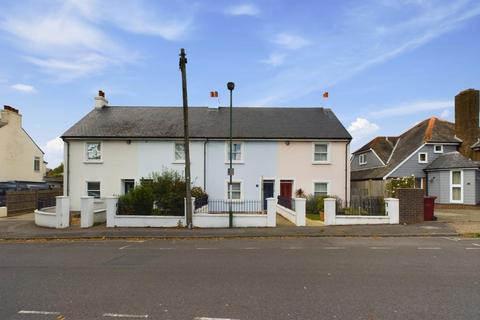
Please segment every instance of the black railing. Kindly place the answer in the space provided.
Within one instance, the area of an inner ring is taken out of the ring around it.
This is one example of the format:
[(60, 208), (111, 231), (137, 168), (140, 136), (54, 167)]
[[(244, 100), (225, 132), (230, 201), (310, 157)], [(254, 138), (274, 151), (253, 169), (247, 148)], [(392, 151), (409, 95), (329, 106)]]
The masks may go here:
[(199, 202), (199, 206), (197, 208), (197, 203), (195, 203), (195, 213), (199, 213), (222, 214), (229, 213), (230, 205), (234, 213), (239, 214), (243, 213), (246, 214), (250, 213), (255, 214), (264, 213), (261, 200), (216, 200), (208, 199), (207, 202)]
[(353, 197), (350, 201), (346, 201), (337, 199), (336, 206), (336, 215), (352, 215), (375, 216), (386, 216), (384, 197)]
[(295, 210), (295, 204), (293, 199), (289, 197), (282, 196), (278, 196), (278, 204), (286, 208), (293, 210)]

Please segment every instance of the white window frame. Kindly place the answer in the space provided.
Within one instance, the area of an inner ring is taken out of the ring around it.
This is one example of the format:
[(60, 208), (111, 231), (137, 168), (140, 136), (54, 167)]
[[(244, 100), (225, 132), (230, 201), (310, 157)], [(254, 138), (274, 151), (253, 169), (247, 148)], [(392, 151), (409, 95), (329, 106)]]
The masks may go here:
[(99, 183), (99, 190), (98, 190), (100, 193), (98, 198), (96, 198), (94, 197), (95, 200), (100, 200), (102, 197), (102, 193), (101, 188), (102, 190), (102, 185), (101, 181), (97, 180), (88, 180), (86, 181), (85, 182), (85, 193), (88, 197), (89, 195), (88, 191), (89, 193), (88, 184), (91, 183)]
[[(457, 170), (451, 170), (450, 173), (450, 187), (449, 185), (450, 201), (452, 203), (463, 203), (464, 199), (464, 185), (463, 187), (464, 177), (463, 170)], [(460, 200), (454, 200), (453, 197), (453, 188), (460, 188), (461, 191), (460, 194), (461, 197)], [(453, 172), (460, 172), (460, 184), (453, 184)]]
[[(324, 142), (318, 141), (320, 142), (313, 142), (312, 145), (312, 163), (315, 164), (330, 164), (331, 156), (330, 143), (328, 142)], [(315, 160), (315, 146), (318, 145), (326, 145), (327, 147), (327, 159), (325, 160)]]
[[(426, 152), (422, 152), (418, 153), (418, 163), (428, 163), (428, 153)], [(425, 155), (425, 161), (422, 161), (421, 159), (421, 155)]]
[(367, 158), (365, 153), (361, 154), (359, 156), (359, 165), (366, 165), (367, 163)]
[[(34, 172), (40, 172), (41, 170), (41, 158), (36, 156), (34, 158)], [(36, 164), (38, 160), (38, 169), (36, 168)]]
[(184, 145), (184, 142), (179, 141), (175, 141), (173, 145), (173, 163), (185, 163), (185, 147), (184, 150), (184, 154), (183, 159), (177, 159), (176, 156), (176, 147), (178, 144), (183, 145)]
[[(436, 144), (432, 147), (434, 148), (434, 153), (439, 154), (444, 152), (443, 147), (444, 146), (440, 144)], [(437, 147), (440, 147), (440, 150), (437, 151)]]
[[(89, 163), (102, 163), (103, 161), (103, 153), (104, 149), (103, 147), (103, 143), (99, 141), (87, 141), (86, 143), (85, 141), (84, 152), (84, 162)], [(91, 144), (99, 144), (100, 146), (100, 159), (89, 159), (88, 156), (88, 145)]]
[[(240, 160), (232, 160), (232, 163), (237, 163), (235, 164), (244, 163), (245, 155), (245, 145), (243, 141), (232, 141), (232, 150), (234, 144), (240, 144)], [(225, 146), (225, 163), (230, 163), (229, 154), (229, 141), (226, 141)]]
[(331, 182), (329, 181), (313, 181), (312, 186), (312, 193), (315, 197), (315, 185), (318, 184), (322, 183), (327, 185), (327, 191), (326, 195), (330, 195)]
[[(232, 202), (244, 201), (244, 191), (243, 180), (232, 180), (232, 183), (239, 183), (240, 185), (240, 199), (231, 199)], [(229, 195), (229, 185), (230, 181), (228, 180), (226, 180), (225, 189), (225, 200), (230, 200)]]

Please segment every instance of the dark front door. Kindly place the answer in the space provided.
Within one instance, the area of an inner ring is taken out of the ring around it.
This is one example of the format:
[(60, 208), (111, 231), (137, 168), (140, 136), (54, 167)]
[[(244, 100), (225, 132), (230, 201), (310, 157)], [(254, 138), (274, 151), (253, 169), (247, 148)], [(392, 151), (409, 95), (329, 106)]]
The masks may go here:
[(272, 198), (274, 195), (274, 181), (272, 180), (265, 180), (264, 179), (262, 188), (263, 190), (263, 209), (266, 210), (267, 208), (267, 200), (268, 198)]
[(288, 198), (290, 198), (292, 197), (292, 193), (293, 181), (289, 180), (281, 180), (280, 183), (280, 196)]

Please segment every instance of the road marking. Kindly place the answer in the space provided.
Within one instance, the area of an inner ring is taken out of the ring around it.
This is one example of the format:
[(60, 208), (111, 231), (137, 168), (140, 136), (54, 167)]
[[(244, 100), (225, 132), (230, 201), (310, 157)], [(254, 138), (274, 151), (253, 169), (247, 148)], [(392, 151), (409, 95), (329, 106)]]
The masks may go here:
[(281, 249), (288, 250), (295, 250), (302, 249), (302, 247), (298, 247), (293, 246), (289, 247), (284, 247)]
[(369, 247), (370, 249), (375, 250), (389, 250), (393, 248), (391, 247)]
[(344, 247), (325, 247), (322, 249), (329, 250), (342, 250), (346, 248)]
[(104, 313), (103, 316), (104, 317), (111, 317), (128, 318), (148, 318), (148, 314), (143, 315), (125, 314), (108, 313)]
[(238, 320), (240, 319), (226, 318), (219, 318), (203, 317), (195, 317), (194, 320)]
[(248, 250), (256, 250), (260, 248), (257, 247), (246, 247), (241, 249)]
[(122, 250), (131, 246), (132, 245), (127, 245), (120, 247), (119, 250)]
[(156, 249), (160, 250), (173, 250), (176, 248), (170, 247), (160, 247)]
[(471, 244), (475, 246), (480, 246), (480, 244), (474, 243)]
[(23, 310), (21, 310), (17, 313), (20, 314), (28, 314), (45, 315), (59, 315), (60, 313), (60, 312), (42, 311)]
[(453, 237), (445, 237), (443, 238), (451, 241), (455, 241), (456, 242), (461, 240), (461, 238)]
[(195, 249), (200, 250), (215, 250), (219, 248), (209, 247), (199, 247)]
[(441, 250), (441, 248), (439, 247), (419, 247), (416, 249), (421, 250)]
[(471, 250), (480, 250), (480, 247), (468, 247), (464, 249)]

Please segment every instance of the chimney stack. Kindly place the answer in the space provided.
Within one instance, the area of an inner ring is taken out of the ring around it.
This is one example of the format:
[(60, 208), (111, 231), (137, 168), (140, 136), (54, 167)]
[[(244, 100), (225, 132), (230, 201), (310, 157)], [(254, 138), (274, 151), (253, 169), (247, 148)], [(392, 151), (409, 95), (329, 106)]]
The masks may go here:
[(218, 91), (211, 91), (210, 94), (210, 99), (208, 107), (209, 109), (216, 110), (219, 108), (220, 101), (218, 93)]
[(100, 90), (98, 92), (98, 96), (95, 97), (95, 109), (101, 109), (108, 106), (108, 101), (105, 97), (105, 95), (104, 91)]

